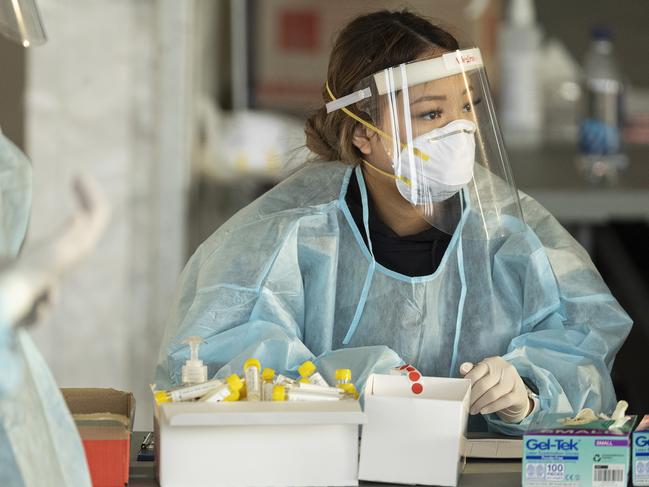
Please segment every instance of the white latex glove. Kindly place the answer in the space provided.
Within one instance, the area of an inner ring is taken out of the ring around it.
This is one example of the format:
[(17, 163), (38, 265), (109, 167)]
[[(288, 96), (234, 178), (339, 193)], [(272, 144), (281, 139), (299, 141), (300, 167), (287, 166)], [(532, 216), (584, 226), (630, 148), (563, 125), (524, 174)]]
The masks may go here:
[(517, 423), (523, 420), (533, 408), (533, 403), (529, 397), (525, 386), (515, 367), (499, 356), (487, 358), (475, 365), (469, 362), (463, 363), (460, 367), (460, 373), (467, 379), (471, 380), (471, 399), (470, 414), (475, 415), (479, 413), (484, 414), (497, 413), (501, 420), (511, 423)]

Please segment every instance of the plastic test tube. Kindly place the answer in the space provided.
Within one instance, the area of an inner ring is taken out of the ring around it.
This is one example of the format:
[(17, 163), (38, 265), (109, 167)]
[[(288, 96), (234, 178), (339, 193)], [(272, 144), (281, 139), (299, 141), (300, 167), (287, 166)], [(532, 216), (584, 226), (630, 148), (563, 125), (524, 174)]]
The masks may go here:
[(219, 379), (215, 379), (206, 382), (185, 386), (178, 387), (173, 389), (156, 391), (155, 395), (157, 403), (171, 402), (190, 401), (202, 397), (213, 389), (224, 384), (224, 381)]
[(244, 371), (246, 383), (247, 395), (247, 401), (260, 401), (261, 397), (261, 382), (260, 378), (261, 372), (261, 365), (258, 359), (250, 358), (244, 364)]
[(291, 388), (298, 389), (304, 392), (314, 393), (319, 394), (325, 394), (340, 395), (345, 394), (343, 390), (337, 387), (325, 387), (306, 382), (298, 382), (287, 387)]
[(353, 383), (351, 382), (352, 378), (352, 373), (350, 369), (338, 369), (335, 371), (336, 387), (338, 388), (346, 393), (348, 397), (351, 397), (355, 399), (359, 399), (359, 395)]
[(281, 374), (278, 374), (275, 379), (275, 384), (278, 385), (291, 385), (296, 383), (297, 382), (293, 379)]
[(344, 396), (327, 393), (323, 393), (325, 394), (302, 390), (298, 388), (282, 386), (283, 385), (276, 385), (273, 389), (273, 395), (272, 397), (273, 401), (332, 401), (341, 400)]
[(351, 383), (352, 375), (352, 373), (350, 369), (337, 369), (335, 372), (336, 385)]
[(329, 385), (321, 374), (317, 370), (315, 364), (311, 361), (306, 361), (297, 369), (301, 377), (300, 382), (307, 382), (324, 387), (329, 387)]
[(359, 399), (359, 394), (356, 389), (354, 384), (352, 383), (345, 383), (343, 384), (339, 384), (337, 387), (344, 391), (347, 397), (355, 399)]
[(275, 371), (270, 368), (265, 368), (262, 373), (262, 382), (261, 395), (262, 401), (272, 401), (272, 393), (274, 385)]
[(235, 401), (239, 399), (240, 391), (243, 386), (243, 382), (237, 374), (233, 374), (227, 378), (224, 384), (212, 390), (200, 399), (199, 402), (214, 403), (225, 401)]

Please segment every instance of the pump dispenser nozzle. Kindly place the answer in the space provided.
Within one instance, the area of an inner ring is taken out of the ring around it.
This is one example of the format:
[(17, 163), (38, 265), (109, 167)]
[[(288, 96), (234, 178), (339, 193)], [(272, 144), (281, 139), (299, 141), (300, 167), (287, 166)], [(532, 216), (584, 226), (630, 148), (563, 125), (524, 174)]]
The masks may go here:
[(192, 384), (201, 383), (207, 381), (207, 366), (203, 364), (202, 360), (199, 360), (199, 356), (198, 352), (200, 344), (204, 343), (203, 337), (198, 336), (192, 336), (185, 339), (183, 343), (190, 345), (190, 357), (182, 368), (182, 380), (183, 384)]

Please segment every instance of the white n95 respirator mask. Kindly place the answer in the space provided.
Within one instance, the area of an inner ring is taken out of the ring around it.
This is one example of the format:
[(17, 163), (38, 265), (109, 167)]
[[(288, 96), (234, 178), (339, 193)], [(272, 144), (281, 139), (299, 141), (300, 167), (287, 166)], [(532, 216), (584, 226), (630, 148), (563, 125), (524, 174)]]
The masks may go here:
[(412, 143), (403, 149), (394, 167), (398, 189), (402, 197), (414, 205), (419, 206), (444, 201), (453, 196), (472, 180), (475, 160), (475, 139), (476, 125), (470, 120), (458, 119), (413, 139)]

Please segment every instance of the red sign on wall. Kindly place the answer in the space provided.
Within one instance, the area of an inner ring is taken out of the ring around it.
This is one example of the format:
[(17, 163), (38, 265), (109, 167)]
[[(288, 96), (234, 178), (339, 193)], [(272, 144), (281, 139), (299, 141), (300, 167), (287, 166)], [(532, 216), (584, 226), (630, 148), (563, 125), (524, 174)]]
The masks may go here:
[(317, 13), (311, 10), (301, 10), (287, 9), (279, 12), (279, 46), (281, 50), (288, 51), (304, 51), (308, 52), (320, 49), (319, 40), (319, 17)]

